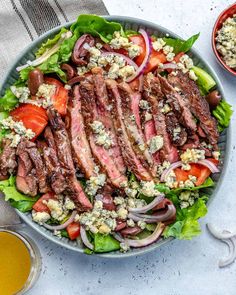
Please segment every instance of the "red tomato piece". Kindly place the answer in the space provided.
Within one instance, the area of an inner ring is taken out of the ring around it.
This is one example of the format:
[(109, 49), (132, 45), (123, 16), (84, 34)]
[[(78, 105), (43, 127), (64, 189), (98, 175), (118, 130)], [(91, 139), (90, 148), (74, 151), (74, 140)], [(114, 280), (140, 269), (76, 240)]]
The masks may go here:
[(50, 211), (48, 207), (43, 203), (44, 200), (47, 201), (50, 199), (56, 199), (55, 194), (52, 192), (48, 192), (50, 193), (47, 193), (43, 195), (38, 200), (33, 206), (33, 209), (38, 212), (45, 212), (50, 213)]
[(56, 110), (63, 116), (66, 115), (67, 110), (68, 94), (68, 90), (64, 88), (63, 84), (59, 81), (56, 79), (48, 77), (45, 77), (44, 81), (46, 82), (44, 83), (51, 85), (55, 85), (56, 87), (55, 93), (54, 94), (51, 99), (52, 99), (53, 105)]
[(48, 118), (46, 112), (43, 108), (30, 104), (21, 104), (21, 105), (12, 111), (11, 110), (10, 114), (15, 121), (22, 121), (24, 125), (27, 129), (31, 129), (35, 134), (35, 138), (43, 131), (47, 124), (48, 120)]
[[(202, 185), (210, 175), (211, 173), (210, 169), (200, 164), (198, 164), (192, 163), (194, 164), (190, 164), (191, 168), (190, 170), (184, 170), (180, 168), (176, 168), (174, 171), (176, 175), (176, 178), (177, 182), (183, 181), (183, 182), (189, 179), (188, 176), (191, 175), (197, 177), (197, 181), (196, 181), (195, 185), (198, 186)], [(207, 159), (213, 162), (216, 166), (218, 163), (218, 161), (214, 159)]]
[(138, 66), (140, 66), (141, 65), (143, 61), (145, 56), (146, 50), (145, 42), (142, 36), (143, 35), (132, 35), (134, 36), (130, 36), (129, 39), (132, 43), (138, 45), (140, 48), (140, 55), (136, 57), (134, 61), (135, 61)]
[(174, 58), (174, 60), (177, 64), (179, 62), (181, 57), (186, 53), (183, 52), (178, 53)]
[(80, 234), (80, 225), (78, 223), (74, 222), (72, 222), (72, 223), (68, 225), (66, 229), (70, 239), (73, 240), (75, 240)]

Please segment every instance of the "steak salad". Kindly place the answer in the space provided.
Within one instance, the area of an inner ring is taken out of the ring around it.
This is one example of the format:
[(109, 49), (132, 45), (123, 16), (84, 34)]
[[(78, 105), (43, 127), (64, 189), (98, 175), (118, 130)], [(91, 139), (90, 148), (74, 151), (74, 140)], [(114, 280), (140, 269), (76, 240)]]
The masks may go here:
[(220, 156), (219, 135), (228, 126), (232, 112), (231, 107), (221, 96), (212, 77), (200, 67), (195, 66), (188, 52), (199, 35), (195, 35), (186, 41), (166, 36), (150, 36), (145, 30), (125, 31), (119, 23), (111, 22), (94, 15), (80, 15), (70, 29), (62, 28), (60, 32), (42, 44), (35, 54), (35, 59), (17, 68), (19, 78), (0, 99), (0, 189), (12, 206), (23, 212), (31, 211), (33, 220), (54, 233), (59, 238), (65, 237), (83, 243), (86, 253), (108, 252), (118, 250), (125, 252), (131, 248), (147, 246), (161, 238), (175, 237), (179, 239), (190, 239), (200, 233), (198, 219), (206, 214), (208, 196), (203, 189), (214, 185), (211, 175), (219, 172)]

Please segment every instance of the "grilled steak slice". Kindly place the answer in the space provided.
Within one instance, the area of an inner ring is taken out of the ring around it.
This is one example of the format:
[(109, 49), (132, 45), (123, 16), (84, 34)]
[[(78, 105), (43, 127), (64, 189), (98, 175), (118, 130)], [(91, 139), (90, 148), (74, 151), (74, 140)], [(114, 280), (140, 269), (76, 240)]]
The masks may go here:
[(117, 138), (114, 127), (110, 112), (111, 105), (109, 105), (108, 96), (105, 82), (103, 77), (102, 70), (101, 68), (95, 68), (92, 70), (96, 96), (96, 101), (98, 114), (100, 119), (107, 130), (108, 130), (114, 144), (109, 150), (110, 154), (112, 155), (116, 165), (119, 170), (122, 174), (125, 174), (126, 170), (126, 169), (122, 155), (121, 150), (118, 144)]
[(17, 165), (16, 158), (16, 149), (10, 146), (11, 142), (9, 139), (3, 139), (1, 145), (3, 150), (1, 154), (0, 155), (0, 180), (7, 179), (9, 173), (13, 173), (15, 170)]
[(74, 159), (78, 166), (88, 179), (89, 178), (95, 175), (95, 165), (87, 137), (86, 136), (84, 121), (82, 114), (81, 107), (81, 101), (80, 97), (79, 86), (75, 85), (73, 92), (73, 97), (69, 100), (68, 114), (66, 120), (67, 130), (71, 141), (71, 145)]
[(82, 81), (80, 85), (80, 90), (82, 106), (82, 112), (87, 126), (86, 130), (87, 136), (89, 139), (90, 146), (93, 154), (95, 158), (99, 163), (106, 173), (112, 184), (116, 187), (122, 187), (122, 184), (128, 180), (125, 175), (120, 172), (116, 165), (112, 155), (110, 155), (110, 151), (102, 146), (96, 144), (96, 136), (94, 135), (90, 126), (94, 120), (102, 122), (102, 116), (99, 115), (97, 111), (96, 100), (93, 83), (87, 79)]
[(39, 188), (39, 192), (41, 193), (45, 193), (51, 190), (47, 182), (47, 176), (46, 169), (39, 151), (36, 146), (36, 144), (32, 142), (28, 142), (25, 150), (28, 154), (35, 168), (36, 172), (37, 180)]
[(169, 76), (169, 82), (174, 86), (178, 87), (190, 102), (190, 107), (191, 111), (194, 115), (200, 122), (201, 127), (207, 136), (209, 143), (213, 145), (217, 150), (217, 143), (219, 138), (219, 134), (217, 128), (217, 124), (215, 118), (212, 117), (210, 112), (209, 105), (205, 98), (201, 96), (199, 89), (196, 83), (188, 77), (188, 75), (178, 72), (178, 76)]
[(121, 99), (117, 84), (114, 80), (106, 80), (107, 90), (108, 88), (109, 101), (112, 105), (112, 115), (115, 128), (117, 135), (119, 145), (121, 148), (123, 158), (127, 167), (135, 174), (138, 179), (148, 181), (152, 180), (152, 177), (148, 170), (144, 167), (135, 153), (130, 142), (125, 125), (123, 119), (123, 115), (121, 105)]
[(36, 196), (38, 191), (38, 186), (36, 176), (36, 172), (34, 168), (33, 169), (33, 164), (28, 154), (25, 149), (26, 149), (27, 143), (26, 141), (23, 141), (18, 145), (16, 153), (18, 157), (18, 166), (16, 180), (16, 186), (19, 191), (27, 195), (34, 196)]
[(60, 165), (63, 170), (63, 174), (66, 179), (67, 183), (67, 190), (70, 194), (70, 196), (76, 204), (78, 210), (82, 210), (84, 211), (92, 209), (92, 205), (91, 203), (83, 191), (81, 186), (77, 179), (76, 180), (75, 170), (72, 157), (69, 139), (68, 135), (66, 131), (65, 125), (61, 117), (58, 112), (51, 108), (49, 108), (47, 112), (53, 133), (56, 146), (58, 146), (57, 152)]
[(187, 133), (184, 128), (181, 127), (178, 121), (178, 120), (173, 112), (169, 112), (165, 117), (166, 119), (166, 123), (167, 131), (173, 144), (176, 146), (181, 146), (185, 144), (187, 140)]
[(197, 126), (194, 118), (190, 110), (190, 105), (188, 100), (183, 96), (181, 96), (167, 80), (166, 78), (162, 77), (159, 75), (158, 77), (160, 81), (161, 85), (162, 92), (163, 92), (167, 99), (167, 101), (171, 106), (176, 116), (181, 124), (186, 127), (191, 134), (197, 131)]
[(162, 162), (166, 160), (170, 162), (174, 162), (178, 160), (178, 153), (176, 148), (172, 145), (166, 128), (165, 115), (162, 113), (158, 104), (158, 101), (162, 100), (164, 97), (163, 93), (162, 93), (159, 79), (151, 74), (149, 74), (144, 77), (144, 89), (143, 94), (147, 101), (149, 102), (154, 120), (156, 130), (156, 134), (163, 137), (163, 141), (164, 143), (163, 147), (160, 151), (160, 158)]
[(57, 194), (61, 194), (65, 190), (67, 186), (66, 179), (63, 174), (63, 172), (60, 166), (59, 160), (58, 160), (56, 147), (52, 132), (49, 126), (47, 126), (44, 132), (44, 137), (48, 143), (44, 142), (40, 142), (44, 161), (47, 172), (48, 180), (50, 184), (53, 191)]
[[(147, 169), (149, 169), (153, 177), (157, 176), (156, 175), (156, 165), (154, 164), (152, 156), (149, 151), (146, 143), (144, 139), (140, 125), (138, 126), (135, 118), (138, 117), (134, 115), (132, 107), (136, 104), (132, 102), (136, 97), (130, 87), (127, 83), (124, 82), (117, 85), (120, 93), (121, 101), (121, 107), (124, 124), (126, 128), (129, 139), (132, 145), (134, 151), (138, 157), (143, 166)], [(138, 109), (135, 111), (138, 112)]]

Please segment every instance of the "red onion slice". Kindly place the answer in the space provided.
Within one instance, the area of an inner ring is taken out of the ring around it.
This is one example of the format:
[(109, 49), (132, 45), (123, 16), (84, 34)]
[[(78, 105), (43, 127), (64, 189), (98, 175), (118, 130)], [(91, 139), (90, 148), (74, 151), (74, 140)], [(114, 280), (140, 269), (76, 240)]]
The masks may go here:
[(166, 221), (172, 218), (176, 213), (176, 209), (174, 205), (168, 205), (167, 207), (167, 211), (165, 212), (161, 212), (157, 213), (154, 215), (148, 215), (136, 213), (129, 213), (128, 216), (131, 219), (136, 222), (141, 221), (143, 221), (147, 223), (154, 223), (162, 221)]
[(159, 69), (165, 70), (169, 69), (173, 70), (177, 68), (177, 64), (173, 63), (167, 63), (163, 64), (163, 67)]
[(155, 198), (152, 202), (145, 206), (140, 208), (134, 208), (130, 207), (128, 208), (129, 212), (136, 213), (145, 213), (150, 210), (152, 209), (161, 202), (164, 198), (164, 194), (161, 194)]
[(158, 239), (161, 235), (165, 227), (166, 226), (162, 223), (159, 223), (152, 234), (146, 238), (145, 239), (137, 240), (128, 239), (124, 239), (124, 244), (125, 242), (128, 246), (136, 248), (141, 247), (143, 247), (151, 244), (158, 240)]
[(145, 47), (146, 49), (145, 56), (142, 63), (137, 70), (136, 73), (127, 79), (127, 82), (130, 82), (134, 80), (140, 76), (144, 71), (148, 63), (150, 57), (151, 51), (151, 44), (150, 39), (146, 31), (142, 29), (140, 29), (139, 32), (143, 37), (145, 42)]
[(170, 172), (175, 169), (181, 166), (182, 166), (182, 162), (180, 161), (173, 163), (165, 170), (164, 171), (161, 176), (160, 180), (161, 182), (165, 182), (166, 179)]
[(93, 245), (88, 239), (85, 228), (82, 226), (80, 228), (80, 233), (81, 239), (85, 246), (91, 250), (94, 250), (94, 246)]
[(218, 173), (219, 171), (219, 170), (216, 165), (209, 160), (205, 159), (203, 160), (201, 160), (196, 163), (199, 164), (200, 164), (206, 167), (213, 173)]
[(133, 60), (126, 56), (126, 55), (115, 52), (104, 52), (100, 55), (105, 56), (110, 56), (108, 55), (117, 56), (123, 58), (127, 63), (128, 64), (134, 67), (136, 71), (138, 68), (137, 64), (133, 61)]
[(208, 223), (207, 226), (208, 229), (211, 234), (216, 238), (221, 240), (224, 239), (228, 239), (232, 238), (236, 236), (236, 232), (230, 233), (232, 232), (226, 231), (220, 231), (215, 228), (211, 223)]
[(48, 229), (51, 230), (60, 230), (65, 229), (68, 225), (72, 223), (77, 213), (76, 209), (75, 211), (73, 211), (69, 219), (64, 223), (59, 225), (55, 225), (55, 226), (44, 223), (43, 226)]
[(125, 242), (124, 241), (124, 238), (118, 233), (114, 232), (112, 234), (115, 239), (121, 243)]

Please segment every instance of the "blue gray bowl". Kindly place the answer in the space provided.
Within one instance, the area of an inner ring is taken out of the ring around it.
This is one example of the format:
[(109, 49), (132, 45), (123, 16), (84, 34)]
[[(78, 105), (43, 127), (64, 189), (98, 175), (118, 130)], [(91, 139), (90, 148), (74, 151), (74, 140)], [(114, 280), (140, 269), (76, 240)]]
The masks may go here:
[[(1, 88), (0, 94), (3, 95), (4, 91), (18, 79), (18, 74), (15, 67), (25, 64), (29, 60), (34, 60), (34, 52), (36, 52), (43, 42), (57, 33), (61, 27), (69, 27), (73, 23), (68, 23), (63, 26), (59, 26), (49, 31), (30, 44), (16, 59), (10, 68), (6, 75)], [(166, 36), (167, 33), (170, 37), (179, 38), (179, 36), (160, 26), (150, 22), (135, 18), (119, 16), (105, 16), (106, 20), (120, 22), (126, 30), (133, 30), (137, 31), (140, 27), (146, 30), (150, 34), (161, 36)], [(16, 210), (18, 214), (24, 221), (26, 223), (42, 235), (52, 241), (64, 247), (78, 252), (83, 253), (83, 245), (73, 241), (71, 241), (66, 238), (59, 238), (54, 236), (52, 232), (34, 222), (31, 217), (31, 213), (23, 213), (17, 210)], [(224, 177), (224, 169), (226, 168), (228, 160), (229, 136), (228, 129), (221, 134), (219, 144), (221, 150), (222, 158), (221, 156), (222, 161), (220, 169), (221, 173), (217, 174), (213, 178), (216, 184), (215, 188), (209, 188), (207, 192), (211, 197), (209, 203), (211, 202), (219, 187)], [(145, 247), (136, 249), (132, 249), (126, 253), (114, 252), (95, 255), (98, 256), (112, 258), (119, 258), (143, 254), (151, 251), (172, 240), (171, 237), (167, 239), (161, 239), (155, 243)], [(219, 79), (211, 67), (198, 53), (195, 49), (191, 49), (189, 55), (193, 60), (195, 65), (204, 69), (213, 77), (217, 84), (218, 89), (224, 98), (224, 92)]]

